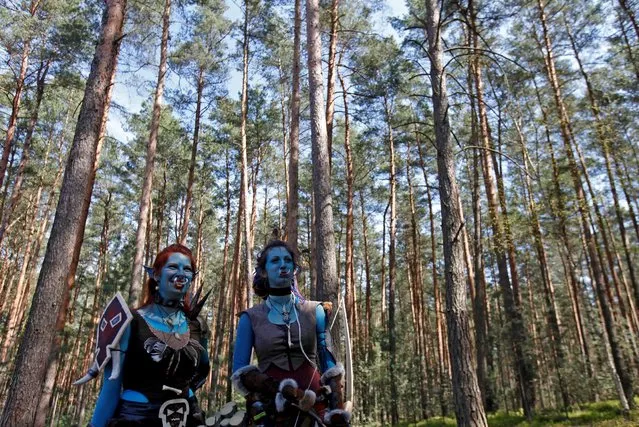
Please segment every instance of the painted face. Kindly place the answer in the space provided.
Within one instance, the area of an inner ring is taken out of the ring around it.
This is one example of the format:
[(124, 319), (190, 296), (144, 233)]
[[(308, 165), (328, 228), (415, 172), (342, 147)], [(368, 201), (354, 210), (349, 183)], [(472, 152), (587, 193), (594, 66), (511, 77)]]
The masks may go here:
[(268, 250), (266, 258), (265, 269), (270, 287), (277, 288), (285, 288), (291, 286), (294, 275), (294, 265), (293, 258), (286, 248), (281, 246), (277, 246)]
[(158, 282), (159, 288), (158, 292), (163, 299), (167, 301), (171, 301), (182, 300), (186, 294), (193, 280), (194, 274), (189, 257), (181, 253), (176, 252), (170, 255), (166, 263), (162, 268), (159, 274), (155, 276), (155, 280)]

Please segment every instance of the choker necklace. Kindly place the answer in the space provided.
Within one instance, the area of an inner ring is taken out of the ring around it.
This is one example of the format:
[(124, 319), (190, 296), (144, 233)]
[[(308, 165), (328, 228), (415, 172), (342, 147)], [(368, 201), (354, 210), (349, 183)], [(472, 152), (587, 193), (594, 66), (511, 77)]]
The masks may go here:
[(288, 286), (288, 287), (281, 288), (277, 288), (269, 287), (268, 290), (268, 294), (276, 296), (284, 296), (288, 295), (292, 293), (292, 287)]
[(156, 292), (154, 296), (154, 303), (159, 306), (164, 306), (164, 307), (184, 309), (184, 299), (176, 300), (167, 300), (162, 297), (159, 292)]

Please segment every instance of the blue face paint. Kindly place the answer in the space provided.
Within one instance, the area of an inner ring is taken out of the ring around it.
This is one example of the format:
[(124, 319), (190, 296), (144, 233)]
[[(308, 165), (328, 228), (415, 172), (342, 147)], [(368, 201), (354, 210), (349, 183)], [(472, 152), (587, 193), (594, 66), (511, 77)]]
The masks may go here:
[(161, 297), (166, 301), (178, 301), (183, 300), (193, 280), (194, 272), (189, 257), (179, 252), (175, 252), (170, 255), (166, 263), (162, 268), (158, 275), (154, 276), (159, 287), (158, 291)]
[(286, 248), (281, 246), (277, 246), (268, 250), (266, 258), (265, 269), (270, 287), (275, 288), (282, 288), (291, 287), (294, 274), (294, 265), (293, 258)]

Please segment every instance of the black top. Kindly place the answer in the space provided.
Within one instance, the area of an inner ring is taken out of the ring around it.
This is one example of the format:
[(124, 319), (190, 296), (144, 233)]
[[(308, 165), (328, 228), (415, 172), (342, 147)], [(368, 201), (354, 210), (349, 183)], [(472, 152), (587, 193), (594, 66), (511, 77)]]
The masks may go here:
[[(137, 391), (142, 393), (150, 400), (184, 397), (188, 396), (188, 391), (191, 381), (197, 376), (199, 369), (203, 369), (202, 363), (207, 360), (206, 351), (200, 346), (204, 333), (198, 320), (189, 320), (190, 340), (186, 346), (178, 351), (167, 346), (161, 354), (154, 357), (159, 360), (155, 361), (147, 350), (150, 343), (157, 342), (162, 343), (153, 333), (146, 322), (138, 312), (133, 310), (133, 319), (130, 325), (130, 336), (123, 369), (123, 388)], [(163, 385), (182, 391), (179, 395), (174, 391), (163, 390)]]

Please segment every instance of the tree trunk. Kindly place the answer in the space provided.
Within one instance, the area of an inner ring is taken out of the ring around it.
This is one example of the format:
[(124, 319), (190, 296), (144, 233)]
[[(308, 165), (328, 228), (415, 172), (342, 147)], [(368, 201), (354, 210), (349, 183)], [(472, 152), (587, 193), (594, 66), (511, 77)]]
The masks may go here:
[(395, 295), (396, 289), (396, 224), (397, 220), (396, 205), (396, 175), (394, 142), (390, 108), (388, 104), (388, 99), (384, 96), (384, 103), (387, 132), (389, 155), (389, 204), (390, 208), (389, 231), (388, 282), (388, 322), (389, 350), (390, 356), (389, 361), (390, 383), (390, 408), (391, 422), (396, 425), (399, 421), (398, 399), (399, 400), (397, 369), (397, 342), (396, 321), (395, 317), (396, 305)]
[(301, 0), (295, 0), (294, 35), (294, 41), (292, 82), (290, 136), (289, 140), (290, 148), (290, 152), (287, 181), (288, 179), (288, 195), (287, 204), (286, 227), (287, 242), (289, 243), (294, 251), (299, 252), (298, 247), (298, 226), (299, 204), (299, 138), (300, 104), (300, 62), (301, 4)]
[[(486, 194), (493, 233), (494, 252), (498, 269), (499, 283), (502, 293), (503, 302), (513, 348), (515, 369), (521, 402), (525, 415), (528, 419), (532, 419), (535, 409), (535, 393), (534, 380), (535, 374), (530, 356), (526, 350), (529, 346), (529, 339), (526, 332), (523, 315), (521, 311), (519, 291), (515, 277), (516, 269), (513, 265), (514, 259), (514, 252), (507, 226), (507, 217), (500, 199), (495, 181), (499, 179), (496, 174), (491, 154), (491, 146), (485, 102), (483, 96), (483, 87), (482, 72), (478, 53), (476, 53), (472, 65), (479, 116), (479, 126), (481, 145), (484, 149), (482, 153), (482, 166)], [(479, 49), (478, 31), (474, 23), (474, 15), (473, 2), (469, 0), (469, 11), (471, 18), (471, 27), (474, 49)], [(501, 216), (499, 211), (500, 205), (502, 209)]]
[(195, 170), (197, 163), (197, 154), (199, 138), (200, 122), (202, 98), (204, 87), (204, 70), (202, 66), (200, 66), (197, 82), (197, 96), (194, 127), (193, 136), (193, 140), (187, 185), (186, 197), (184, 211), (184, 216), (180, 233), (179, 243), (184, 245), (187, 239), (189, 222), (193, 196), (193, 188), (194, 184)]
[(330, 25), (330, 36), (328, 58), (328, 67), (326, 110), (327, 142), (329, 157), (329, 171), (332, 167), (332, 152), (333, 130), (333, 123), (335, 107), (335, 79), (338, 65), (336, 59), (339, 18), (339, 0), (332, 0), (331, 4)]
[[(605, 162), (607, 176), (614, 205), (616, 218), (622, 244), (632, 287), (634, 292), (635, 305), (639, 307), (639, 283), (637, 280), (628, 243), (625, 226), (615, 181), (612, 169), (610, 148), (604, 125), (601, 119), (600, 110), (590, 78), (585, 70), (569, 24), (565, 22), (568, 36), (570, 40), (571, 46), (581, 74), (586, 84), (587, 92), (591, 111), (595, 120), (595, 130), (601, 147)], [(621, 4), (625, 4), (625, 0), (619, 0)]]
[(45, 88), (45, 81), (49, 67), (49, 62), (43, 62), (38, 69), (36, 95), (32, 115), (30, 119), (22, 151), (22, 156), (18, 168), (16, 180), (13, 184), (12, 195), (8, 204), (4, 208), (2, 212), (2, 219), (0, 223), (0, 248), (2, 245), (3, 239), (10, 219), (21, 195), (21, 189), (24, 178), (24, 170), (28, 162), (30, 154), (31, 144), (35, 127), (38, 121), (38, 115)]
[[(249, 35), (248, 31), (249, 13), (249, 2), (246, 0), (244, 4), (243, 49), (243, 66), (242, 83), (241, 106), (241, 123), (240, 130), (241, 146), (240, 150), (241, 162), (240, 210), (244, 216), (238, 218), (239, 223), (244, 223), (243, 231), (245, 244), (244, 249), (244, 254), (246, 270), (245, 269), (247, 283), (252, 283), (252, 254), (253, 250), (251, 232), (251, 221), (247, 203), (248, 193), (248, 173), (247, 142), (246, 129), (248, 117), (248, 74), (249, 52)], [(253, 292), (249, 289), (249, 295)], [(247, 300), (252, 300), (250, 296)]]
[(354, 279), (354, 221), (353, 215), (354, 183), (354, 177), (352, 151), (350, 137), (350, 119), (348, 109), (347, 93), (343, 77), (338, 72), (338, 76), (342, 89), (344, 108), (344, 145), (345, 151), (347, 196), (346, 229), (345, 256), (345, 296), (346, 310), (350, 333), (352, 337), (359, 337), (357, 321), (357, 309)]
[(434, 308), (437, 340), (438, 382), (438, 394), (440, 407), (442, 416), (447, 416), (448, 412), (448, 400), (446, 394), (447, 386), (449, 382), (449, 378), (448, 365), (445, 354), (446, 341), (445, 339), (446, 331), (443, 323), (442, 314), (443, 316), (441, 291), (439, 281), (439, 275), (437, 267), (437, 239), (436, 235), (432, 199), (423, 152), (420, 141), (418, 140), (418, 150), (420, 158), (420, 164), (424, 178), (429, 216), (431, 251), (431, 256), (430, 260), (432, 275)]
[(630, 408), (634, 408), (633, 391), (633, 382), (623, 356), (615, 326), (612, 312), (605, 294), (604, 281), (604, 274), (597, 253), (597, 249), (594, 237), (591, 231), (591, 225), (586, 212), (586, 202), (581, 180), (571, 145), (572, 133), (567, 112), (563, 101), (555, 68), (553, 53), (549, 37), (544, 7), (541, 0), (537, 0), (539, 16), (543, 31), (543, 42), (546, 50), (544, 58), (548, 80), (552, 88), (558, 116), (559, 116), (561, 133), (573, 183), (582, 231), (590, 260), (590, 266), (593, 272), (593, 282), (602, 313), (606, 333), (609, 343), (616, 372), (620, 379), (625, 397)]
[(456, 182), (454, 160), (454, 151), (450, 135), (446, 81), (443, 63), (443, 52), (440, 29), (440, 14), (439, 3), (435, 0), (426, 0), (426, 32), (430, 62), (430, 77), (432, 90), (434, 126), (436, 139), (438, 172), (441, 204), (446, 286), (446, 306), (449, 349), (452, 363), (453, 391), (457, 424), (461, 426), (486, 426), (487, 422), (472, 360), (469, 327), (469, 318), (466, 307), (466, 293), (463, 266), (463, 250), (459, 236), (462, 226), (458, 188)]
[[(8, 161), (11, 150), (11, 146), (17, 126), (18, 116), (20, 108), (22, 94), (28, 69), (29, 57), (31, 50), (31, 40), (26, 40), (24, 44), (20, 65), (20, 70), (16, 79), (16, 89), (12, 101), (12, 108), (7, 127), (6, 135), (1, 158), (0, 159), (0, 189), (2, 187), (7, 169)], [(29, 7), (29, 14), (33, 17), (37, 12), (41, 4), (39, 0), (33, 0)]]
[[(212, 331), (211, 343), (213, 344), (211, 355), (213, 364), (220, 360), (222, 346), (221, 345), (228, 317), (227, 309), (233, 302), (229, 302), (230, 296), (230, 290), (233, 286), (228, 286), (227, 279), (228, 252), (229, 250), (229, 240), (231, 229), (231, 201), (230, 178), (230, 162), (228, 148), (225, 152), (226, 167), (225, 170), (226, 174), (225, 183), (226, 210), (225, 221), (224, 244), (222, 272), (218, 286), (219, 286), (216, 326)], [(217, 386), (220, 369), (213, 369), (210, 378), (213, 397), (217, 396)], [(209, 407), (211, 403), (209, 397)]]
[(634, 30), (636, 36), (638, 40), (639, 38), (639, 25), (635, 16), (634, 12), (628, 3), (627, 0), (618, 0), (619, 4), (621, 8), (627, 16)]
[[(330, 154), (328, 150), (322, 74), (320, 26), (319, 19), (319, 0), (306, 0), (307, 24), (307, 40), (311, 129), (312, 149), (313, 191), (315, 214), (315, 222), (316, 250), (315, 257), (317, 273), (317, 299), (333, 302), (334, 307), (338, 307), (339, 286), (336, 274), (335, 240), (333, 222), (333, 206), (331, 188), (330, 161)], [(341, 354), (342, 327), (341, 320), (337, 316), (332, 332), (336, 353)]]
[(527, 209), (530, 216), (530, 224), (540, 269), (543, 292), (546, 309), (546, 318), (548, 329), (548, 334), (552, 348), (556, 374), (562, 399), (563, 409), (570, 408), (570, 400), (562, 374), (565, 364), (565, 355), (563, 347), (561, 331), (561, 323), (555, 297), (554, 285), (551, 278), (547, 255), (539, 218), (539, 213), (532, 192), (528, 167), (530, 161), (524, 137), (518, 119), (514, 119), (515, 125), (520, 141), (522, 151), (524, 192), (527, 199)]
[[(413, 187), (410, 152), (411, 151), (410, 140), (407, 143), (406, 174), (409, 194), (410, 222), (411, 222), (410, 239), (412, 248), (410, 256), (409, 267), (409, 278), (413, 276), (411, 289), (413, 296), (412, 307), (415, 314), (413, 323), (415, 328), (415, 334), (414, 341), (416, 345), (416, 356), (418, 363), (418, 377), (419, 385), (421, 417), (425, 419), (428, 415), (428, 410), (427, 405), (428, 399), (426, 369), (426, 341), (424, 320), (425, 316), (424, 309), (425, 305), (423, 299), (424, 292), (423, 285), (422, 257), (421, 252), (421, 240), (419, 231), (420, 225), (418, 220)], [(419, 144), (419, 134), (415, 131), (416, 143)]]
[(628, 61), (632, 67), (636, 78), (639, 82), (639, 62), (634, 56), (632, 44), (629, 39), (625, 23), (620, 13), (617, 9), (616, 14), (618, 23), (623, 40), (623, 47), (628, 58)]
[(146, 160), (139, 206), (138, 225), (136, 235), (135, 252), (132, 269), (131, 283), (129, 293), (129, 304), (137, 307), (143, 296), (143, 261), (147, 230), (147, 226), (153, 185), (153, 175), (155, 163), (156, 150), (165, 81), (165, 77), (167, 69), (169, 30), (171, 6), (171, 0), (166, 0), (162, 17), (162, 32), (159, 69), (155, 92), (149, 138), (147, 145)]
[[(495, 397), (495, 393), (490, 379), (493, 368), (491, 346), (489, 332), (489, 320), (487, 302), (485, 268), (483, 253), (483, 234), (481, 208), (479, 171), (481, 153), (477, 149), (473, 150), (472, 176), (470, 171), (471, 167), (467, 162), (469, 180), (472, 184), (471, 193), (473, 217), (473, 262), (475, 292), (472, 301), (476, 351), (477, 380), (482, 396), (482, 401), (487, 412), (495, 412), (498, 408), (498, 403)], [(470, 101), (471, 117), (471, 144), (479, 147), (478, 122), (476, 108), (476, 102), (474, 94), (474, 79), (472, 61), (468, 71), (467, 83)], [(469, 31), (468, 41), (469, 47), (472, 46), (472, 31)]]
[(32, 423), (35, 415), (31, 408), (40, 396), (56, 329), (52, 328), (65, 306), (69, 293), (67, 283), (74, 252), (79, 245), (78, 239), (85, 225), (82, 212), (90, 199), (92, 182), (85, 177), (92, 175), (109, 91), (117, 60), (122, 33), (126, 0), (108, 0), (102, 22), (102, 32), (90, 71), (75, 133), (73, 145), (70, 152), (54, 222), (29, 315), (25, 332), (19, 349), (11, 386), (0, 422), (0, 426), (18, 426)]

